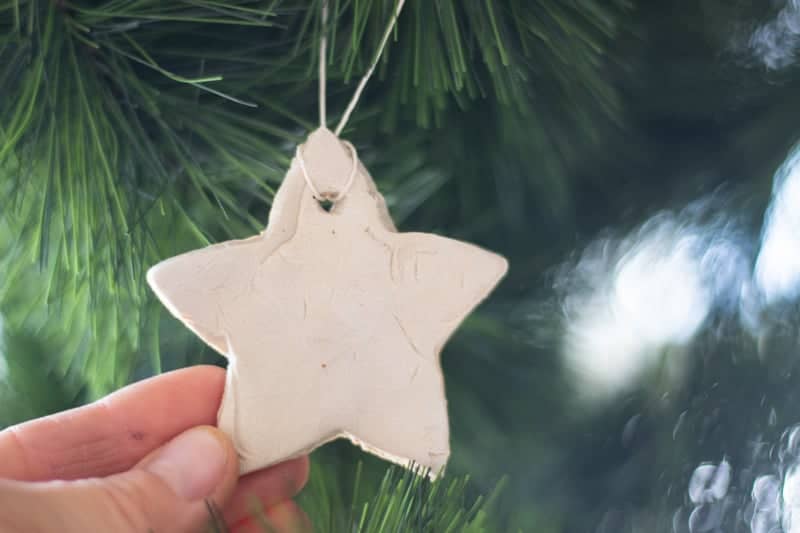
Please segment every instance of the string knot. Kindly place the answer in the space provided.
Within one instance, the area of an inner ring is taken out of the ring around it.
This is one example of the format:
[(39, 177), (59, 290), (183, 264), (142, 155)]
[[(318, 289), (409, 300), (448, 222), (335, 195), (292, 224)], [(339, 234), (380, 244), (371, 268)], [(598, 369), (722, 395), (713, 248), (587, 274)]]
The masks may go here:
[[(404, 4), (406, 0), (396, 0), (396, 6), (388, 23), (372, 61), (367, 71), (361, 79), (336, 128), (333, 132), (337, 138), (344, 128), (356, 106), (368, 81), (373, 74)], [(296, 157), (299, 162), (305, 180), (315, 199), (319, 201), (329, 201), (334, 203), (342, 199), (349, 191), (353, 184), (358, 168), (358, 162), (356, 150), (352, 144), (346, 141), (342, 141), (351, 153), (352, 163), (351, 171), (345, 186), (338, 193), (320, 192), (316, 187), (308, 173), (300, 145), (296, 150)], [(326, 128), (326, 83), (327, 43), (328, 0), (322, 0), (322, 6), (321, 19), (322, 29), (320, 41), (319, 62), (319, 103), (320, 127)]]
[(341, 141), (348, 149), (350, 153), (352, 166), (347, 181), (340, 191), (337, 192), (319, 191), (310, 176), (303, 156), (302, 145), (298, 145), (296, 149), (296, 157), (299, 163), (304, 178), (314, 198), (318, 201), (328, 201), (335, 203), (339, 201), (346, 196), (352, 187), (358, 170), (358, 158), (356, 149), (349, 141)]

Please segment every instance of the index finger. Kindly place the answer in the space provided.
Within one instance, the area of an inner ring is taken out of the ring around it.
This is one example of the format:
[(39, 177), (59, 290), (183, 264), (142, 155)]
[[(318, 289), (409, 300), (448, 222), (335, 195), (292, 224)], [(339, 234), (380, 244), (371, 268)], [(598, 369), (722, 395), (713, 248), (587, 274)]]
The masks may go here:
[(151, 451), (189, 428), (200, 425), (215, 425), (225, 379), (225, 370), (211, 366), (196, 366), (167, 373), (130, 385), (95, 403), (18, 425), (0, 432), (0, 478), (24, 481), (65, 480), (105, 476), (128, 470)]

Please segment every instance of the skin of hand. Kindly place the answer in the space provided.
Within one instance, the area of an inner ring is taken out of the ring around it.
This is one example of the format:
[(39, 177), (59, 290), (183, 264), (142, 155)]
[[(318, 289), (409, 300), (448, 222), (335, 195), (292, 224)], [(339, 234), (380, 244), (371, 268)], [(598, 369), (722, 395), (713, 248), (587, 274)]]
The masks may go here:
[(209, 520), (208, 503), (214, 502), (232, 533), (264, 532), (261, 521), (253, 517), (254, 506), (261, 506), (273, 532), (311, 531), (307, 518), (292, 500), (308, 480), (309, 464), (305, 456), (239, 478), (237, 456), (228, 437), (214, 427), (224, 385), (225, 371), (213, 366), (198, 366), (167, 373), (131, 385), (94, 403), (0, 431), (0, 532), (23, 532), (190, 532), (203, 531)]

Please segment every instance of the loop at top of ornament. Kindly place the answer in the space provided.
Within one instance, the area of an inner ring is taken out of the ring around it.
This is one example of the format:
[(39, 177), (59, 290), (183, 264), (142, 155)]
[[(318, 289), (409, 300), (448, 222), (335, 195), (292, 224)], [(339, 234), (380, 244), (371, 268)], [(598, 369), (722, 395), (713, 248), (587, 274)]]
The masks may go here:
[[(314, 198), (319, 201), (329, 201), (334, 203), (343, 199), (353, 186), (358, 169), (358, 158), (356, 150), (352, 144), (337, 137), (327, 128), (321, 127), (312, 133), (304, 144), (297, 146), (296, 155), (302, 174)], [(343, 176), (347, 176), (346, 182), (342, 183)]]

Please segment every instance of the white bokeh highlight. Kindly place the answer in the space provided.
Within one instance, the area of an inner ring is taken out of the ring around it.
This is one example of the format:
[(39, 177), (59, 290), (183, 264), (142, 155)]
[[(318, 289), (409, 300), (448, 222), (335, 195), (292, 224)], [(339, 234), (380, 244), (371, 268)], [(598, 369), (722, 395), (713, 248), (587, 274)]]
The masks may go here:
[(800, 466), (794, 465), (787, 473), (784, 479), (781, 493), (783, 514), (782, 523), (784, 533), (800, 533)]
[(800, 460), (798, 444), (800, 440), (800, 427), (796, 426), (788, 429), (780, 446), (773, 455), (777, 462), (774, 466), (774, 472), (758, 476), (753, 483), (750, 496), (752, 500), (752, 514), (749, 520), (750, 533), (800, 533)]
[(727, 495), (731, 482), (732, 470), (731, 466), (727, 460), (723, 460), (719, 464), (707, 463), (703, 463), (696, 468), (691, 476), (688, 489), (688, 493), (690, 500), (693, 504), (698, 506), (703, 504), (716, 502), (721, 500)]
[(760, 251), (755, 268), (755, 280), (766, 303), (771, 304), (783, 299), (790, 299), (800, 295), (800, 150), (796, 147), (776, 174), (772, 200), (767, 212)]
[(728, 236), (729, 230), (719, 223), (702, 225), (683, 221), (696, 216), (691, 209), (684, 213), (657, 215), (624, 239), (601, 239), (587, 248), (575, 267), (565, 275), (568, 280), (564, 305), (566, 324), (562, 352), (565, 362), (575, 377), (581, 393), (592, 398), (613, 395), (633, 387), (645, 372), (659, 364), (668, 349), (683, 346), (692, 339), (722, 296), (737, 291), (742, 278), (747, 276), (747, 262), (737, 243)]
[(681, 212), (656, 215), (626, 236), (599, 239), (586, 248), (579, 260), (562, 274), (556, 285), (562, 287), (565, 318), (562, 357), (575, 377), (579, 392), (592, 398), (614, 395), (634, 388), (646, 373), (657, 365), (669, 371), (668, 377), (680, 376), (684, 363), (682, 347), (688, 344), (701, 328), (713, 309), (738, 315), (752, 333), (758, 335), (762, 327), (761, 317), (771, 306), (800, 297), (800, 148), (798, 144), (775, 174), (773, 193), (766, 213), (755, 262), (751, 244), (755, 240), (735, 227), (733, 213), (712, 208), (707, 201), (696, 202)]
[(751, 533), (773, 533), (778, 530), (781, 519), (781, 507), (780, 503), (781, 481), (776, 475), (762, 475), (757, 478), (753, 484), (751, 495), (753, 506), (753, 512), (749, 522)]
[(786, 0), (774, 18), (759, 26), (750, 34), (748, 45), (755, 58), (769, 69), (775, 70), (787, 67), (794, 63), (800, 47), (800, 0)]

